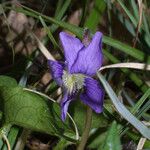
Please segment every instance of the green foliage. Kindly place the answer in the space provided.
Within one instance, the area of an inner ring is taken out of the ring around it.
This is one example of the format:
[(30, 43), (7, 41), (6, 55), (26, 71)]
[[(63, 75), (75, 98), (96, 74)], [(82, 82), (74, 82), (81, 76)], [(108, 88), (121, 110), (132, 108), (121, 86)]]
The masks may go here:
[(87, 19), (84, 26), (88, 28), (92, 31), (95, 32), (97, 28), (98, 24), (99, 24), (103, 14), (106, 7), (106, 5), (104, 1), (96, 0), (94, 2), (94, 6)]
[(102, 147), (103, 150), (121, 150), (122, 149), (121, 146), (120, 139), (117, 127), (117, 123), (115, 122), (113, 122), (109, 130), (108, 131), (105, 141)]
[(10, 77), (6, 76), (0, 75), (0, 86), (3, 87), (11, 87), (9, 88), (13, 87), (12, 88), (17, 86), (17, 81), (14, 79)]
[[(146, 85), (144, 80), (143, 82), (139, 76), (138, 78), (138, 75), (134, 73), (135, 72), (128, 70), (130, 69), (122, 68), (121, 69), (121, 70), (124, 74), (128, 76), (128, 78), (129, 78), (142, 90), (140, 91), (146, 92), (146, 91), (148, 88), (147, 83)], [(114, 56), (110, 53), (109, 54), (108, 50), (103, 50), (103, 52), (108, 59), (113, 63), (120, 63), (121, 62), (118, 58)]]
[[(17, 139), (17, 136), (19, 132), (19, 128), (18, 128), (15, 126), (13, 126), (8, 134), (8, 138), (11, 148), (13, 148)], [(7, 150), (8, 149), (6, 145), (4, 147), (3, 145), (3, 150)]]
[[(1, 76), (0, 79), (0, 102), (2, 107), (1, 110), (4, 114), (3, 119), (3, 124), (8, 124), (17, 125), (31, 130), (36, 131), (42, 132), (55, 135), (64, 136), (65, 138), (66, 133), (70, 133), (74, 134), (74, 132), (72, 128), (72, 124), (66, 120), (64, 124), (60, 117), (60, 108), (57, 103), (55, 103), (51, 101), (49, 101), (42, 97), (36, 94), (29, 91), (27, 91), (23, 88), (17, 85), (17, 81), (12, 78), (5, 76)], [(70, 112), (74, 112), (72, 115), (78, 127), (79, 131), (80, 135), (81, 134), (84, 128), (84, 122), (83, 118), (87, 117), (86, 116), (85, 106), (77, 101), (72, 105), (71, 110), (75, 110)], [(107, 126), (107, 121), (104, 117), (103, 115), (98, 115), (94, 113), (93, 115), (92, 128), (105, 127)], [(62, 134), (64, 133), (65, 135)]]
[[(88, 148), (109, 150), (121, 150), (120, 137), (126, 134), (126, 136), (137, 142), (141, 135), (135, 130), (128, 130), (133, 128), (128, 124), (130, 123), (144, 136), (150, 139), (150, 130), (139, 120), (141, 116), (147, 121), (149, 121), (150, 116), (147, 112), (150, 107), (150, 103), (149, 99), (150, 89), (144, 79), (148, 77), (146, 72), (139, 73), (129, 69), (121, 69), (122, 73), (118, 72), (123, 76), (123, 80), (127, 77), (128, 80), (133, 82), (138, 89), (134, 91), (135, 95), (144, 95), (136, 101), (132, 100), (134, 105), (125, 107), (126, 103), (127, 102), (121, 103), (118, 97), (118, 91), (120, 92), (120, 89), (116, 89), (115, 85), (110, 86), (103, 76), (99, 75), (99, 77), (111, 101), (109, 104), (111, 108), (105, 107), (104, 113), (99, 115), (93, 113), (92, 128), (90, 136), (87, 145)], [(0, 121), (2, 121), (3, 125), (0, 131), (4, 130), (5, 125), (9, 125), (8, 132), (10, 128), (10, 124), (30, 129), (34, 131), (38, 131), (62, 137), (55, 148), (55, 150), (64, 149), (72, 142), (77, 142), (75, 139), (75, 133), (73, 124), (68, 117), (64, 124), (60, 118), (60, 108), (58, 104), (48, 100), (45, 98), (29, 91), (27, 91), (22, 87), (18, 86), (16, 80), (7, 76), (0, 76)], [(92, 31), (91, 35), (98, 29), (99, 25), (102, 21), (102, 17), (108, 17), (109, 22), (108, 25), (109, 31), (113, 31), (110, 13), (122, 23), (122, 28), (126, 29), (133, 40), (136, 38), (137, 27), (139, 20), (139, 12), (137, 2), (136, 0), (128, 1), (118, 0), (114, 3), (109, 0), (103, 1), (97, 0), (93, 1), (93, 5), (92, 9), (86, 9), (91, 7), (91, 4), (89, 0), (84, 0), (84, 10), (80, 25), (87, 27)], [(134, 61), (145, 62), (145, 64), (150, 63), (150, 57), (148, 51), (150, 47), (150, 20), (148, 14), (147, 16), (148, 1), (143, 1), (144, 6), (142, 22), (139, 31), (136, 48), (126, 43), (128, 41), (122, 42), (113, 38), (113, 32), (108, 35), (112, 37), (105, 35), (103, 41), (105, 48), (103, 52), (109, 62), (114, 63), (125, 61)], [(54, 31), (60, 27), (73, 33), (82, 39), (84, 29), (68, 23), (65, 20), (71, 7), (74, 2), (70, 0), (58, 0), (54, 14), (54, 17), (50, 17), (25, 6), (10, 7), (10, 5), (0, 5), (0, 14), (5, 14), (5, 10), (14, 10), (18, 12), (21, 12), (28, 16), (33, 17), (36, 21), (40, 20), (48, 35), (54, 47), (58, 49), (60, 48), (55, 36)], [(74, 120), (80, 135), (81, 135), (84, 129), (84, 125), (86, 114), (84, 105), (79, 100), (72, 102), (69, 112)], [(8, 138), (12, 148), (15, 143), (19, 129), (14, 127), (13, 127), (8, 135)], [(117, 71), (112, 69), (105, 74), (111, 81), (111, 77), (117, 73)], [(47, 93), (55, 93), (56, 89), (54, 82), (49, 85), (50, 89)], [(25, 74), (25, 80), (23, 77), (22, 79), (25, 86), (30, 73)], [(118, 122), (113, 122), (109, 130), (107, 131), (110, 122), (115, 119)], [(120, 80), (117, 84), (124, 85), (124, 81)], [(147, 139), (145, 146), (146, 148), (150, 145)], [(0, 149), (3, 144), (0, 140)], [(127, 123), (122, 124), (122, 120)], [(53, 25), (48, 26), (49, 22)], [(37, 56), (36, 54), (33, 59), (34, 60)], [(117, 116), (119, 111), (120, 117)], [(58, 51), (61, 55), (62, 51)], [(6, 150), (6, 146), (2, 148)], [(141, 90), (142, 93), (137, 93)], [(121, 127), (118, 128), (119, 123)], [(107, 6), (107, 12), (105, 11)], [(108, 110), (112, 108), (112, 111)], [(114, 90), (117, 91), (115, 94)], [(126, 122), (123, 118), (127, 120)], [(107, 4), (109, 3), (110, 7)], [(16, 75), (18, 79), (17, 73)]]
[(93, 134), (91, 134), (91, 136), (89, 138), (88, 143), (88, 147), (94, 149), (98, 148), (101, 149), (106, 137), (107, 132), (106, 129), (106, 128), (99, 128), (95, 130)]
[(58, 105), (44, 100), (43, 98), (33, 93), (24, 90), (20, 87), (12, 88), (4, 87), (0, 89), (1, 95), (1, 97), (3, 101), (4, 105), (5, 123), (9, 123), (18, 125), (35, 130), (47, 133), (54, 133), (54, 131), (62, 134), (65, 128), (65, 126), (62, 122), (59, 116), (60, 116), (60, 109)]
[[(81, 103), (80, 100), (75, 100), (77, 101), (72, 102), (69, 109), (71, 110), (70, 113), (76, 123), (80, 134), (83, 132), (84, 128), (85, 121), (86, 115), (86, 106)], [(92, 121), (92, 128), (106, 127), (108, 125), (108, 121), (107, 120), (104, 116), (103, 114), (97, 114), (93, 112)]]
[[(18, 125), (35, 131), (38, 131), (50, 134), (57, 134), (63, 136), (64, 131), (72, 132), (73, 133), (74, 132), (70, 127), (66, 125), (67, 121), (64, 124), (61, 120), (60, 115), (60, 108), (57, 103), (56, 103), (46, 100), (42, 97), (38, 95), (28, 91), (24, 90), (23, 88), (16, 85), (16, 81), (12, 78), (5, 76), (1, 76), (0, 79), (0, 101), (3, 113), (4, 113), (3, 123), (6, 124)], [(9, 80), (9, 85), (8, 83)]]
[(113, 90), (110, 86), (109, 84), (101, 74), (97, 74), (106, 91), (115, 107), (116, 107), (117, 111), (129, 122), (145, 137), (149, 139), (150, 139), (150, 129), (148, 128), (134, 116), (130, 113), (127, 109), (120, 101), (117, 97)]

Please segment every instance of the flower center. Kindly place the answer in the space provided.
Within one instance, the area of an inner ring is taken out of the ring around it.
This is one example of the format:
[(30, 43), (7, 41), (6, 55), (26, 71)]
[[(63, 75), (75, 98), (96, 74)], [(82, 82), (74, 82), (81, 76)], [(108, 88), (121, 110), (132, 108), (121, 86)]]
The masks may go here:
[(85, 76), (82, 74), (70, 74), (66, 71), (64, 71), (63, 74), (62, 78), (64, 85), (67, 89), (69, 93), (69, 94), (74, 93), (78, 91), (83, 88), (84, 84), (84, 82)]

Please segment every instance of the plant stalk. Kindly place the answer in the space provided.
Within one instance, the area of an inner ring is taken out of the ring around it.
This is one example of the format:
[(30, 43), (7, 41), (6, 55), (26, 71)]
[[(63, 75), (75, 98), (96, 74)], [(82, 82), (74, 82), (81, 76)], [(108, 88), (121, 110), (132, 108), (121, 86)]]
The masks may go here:
[(84, 150), (84, 148), (87, 142), (89, 136), (90, 128), (91, 130), (92, 118), (92, 109), (91, 108), (87, 106), (87, 111), (86, 116), (85, 127), (82, 135), (81, 140), (77, 148), (77, 150)]

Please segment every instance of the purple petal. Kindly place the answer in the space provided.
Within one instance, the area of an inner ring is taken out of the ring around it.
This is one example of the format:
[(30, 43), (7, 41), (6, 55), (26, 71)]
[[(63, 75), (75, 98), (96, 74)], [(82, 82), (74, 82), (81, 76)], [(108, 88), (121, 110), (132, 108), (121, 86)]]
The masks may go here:
[(61, 86), (62, 84), (62, 78), (64, 66), (61, 62), (56, 61), (48, 60), (48, 62), (52, 76), (54, 80), (55, 80), (57, 84)]
[(66, 91), (61, 102), (61, 115), (62, 121), (65, 121), (67, 115), (68, 109), (68, 107), (70, 103), (73, 99), (73, 97), (69, 95), (68, 94)]
[(71, 67), (76, 59), (77, 57), (78, 52), (84, 47), (84, 46), (79, 39), (76, 38), (64, 32), (60, 32), (60, 35), (59, 33), (61, 43), (64, 50), (65, 57), (68, 68), (68, 71), (70, 71)]
[(78, 54), (77, 58), (71, 68), (71, 73), (81, 73), (86, 74), (91, 76), (95, 75), (97, 70), (101, 67), (102, 63), (103, 56), (102, 51), (102, 33), (100, 32), (96, 32), (90, 44), (86, 47), (80, 50)]
[(103, 109), (103, 108), (104, 92), (100, 85), (99, 85), (98, 81), (95, 80), (89, 77), (90, 78), (86, 78), (85, 81), (85, 89), (84, 93), (83, 93), (80, 95), (81, 101), (92, 108), (96, 113), (101, 113)]

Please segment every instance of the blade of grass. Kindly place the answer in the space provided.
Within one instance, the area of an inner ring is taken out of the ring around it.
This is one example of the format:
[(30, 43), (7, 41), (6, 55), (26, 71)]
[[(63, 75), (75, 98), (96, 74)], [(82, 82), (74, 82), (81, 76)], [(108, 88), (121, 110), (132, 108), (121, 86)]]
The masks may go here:
[[(69, 6), (71, 2), (71, 0), (67, 0), (63, 1), (64, 0), (59, 0), (57, 6), (57, 7), (54, 18), (58, 20), (62, 20), (60, 19), (64, 20), (66, 18), (64, 17), (63, 17), (65, 13), (67, 10), (67, 9)], [(54, 24), (53, 23), (50, 27), (51, 30), (54, 31), (58, 28), (58, 25)], [(64, 1), (64, 5), (63, 3)]]
[(150, 30), (148, 22), (144, 11), (143, 14), (143, 22), (146, 33), (150, 38)]
[(3, 135), (7, 136), (11, 128), (11, 125), (9, 124), (5, 125), (3, 125), (0, 129), (0, 148), (4, 147), (3, 146), (3, 142), (2, 139)]
[(87, 16), (89, 4), (91, 4), (89, 2), (91, 1), (87, 0), (83, 0), (82, 5), (83, 5), (83, 9), (80, 23), (81, 28), (84, 24)]
[(103, 42), (108, 45), (113, 47), (121, 51), (126, 53), (127, 54), (128, 54), (133, 57), (140, 61), (144, 61), (145, 62), (150, 63), (150, 56), (149, 56), (145, 54), (141, 51), (137, 49), (131, 47), (126, 44), (125, 44), (121, 42), (108, 37), (104, 36)]
[(134, 69), (145, 70), (150, 71), (150, 65), (149, 65), (142, 63), (135, 63), (132, 62), (128, 63), (119, 63), (110, 65), (104, 66), (99, 69), (99, 71), (106, 69), (113, 68), (130, 68)]
[[(8, 139), (11, 147), (12, 150), (16, 142), (19, 131), (19, 128), (15, 127), (12, 127), (8, 135)], [(7, 146), (5, 145), (2, 150), (7, 150)]]
[(140, 19), (137, 17), (139, 17), (138, 12), (138, 8), (136, 3), (135, 0), (131, 0), (130, 2), (129, 0), (131, 7), (132, 5), (133, 12), (136, 19), (136, 20)]
[[(122, 1), (123, 0), (117, 0), (120, 5), (122, 8), (126, 13), (130, 19), (132, 23), (132, 25), (133, 23), (135, 30), (137, 26), (138, 28), (138, 22), (140, 17), (138, 11), (137, 5), (136, 5), (134, 0), (133, 0), (130, 2), (131, 6), (131, 8), (132, 6), (134, 11), (135, 17), (133, 16), (129, 10), (124, 4)], [(147, 34), (144, 34), (144, 39), (148, 46), (149, 45), (150, 47), (149, 37), (150, 39), (149, 29), (146, 19), (145, 13), (143, 11), (142, 15), (143, 19), (142, 22), (143, 20), (143, 26), (139, 27)], [(130, 32), (130, 28), (127, 27), (129, 26), (126, 26), (128, 29)], [(143, 3), (142, 6), (138, 9), (142, 9), (140, 8), (143, 7)], [(140, 29), (139, 32), (140, 32), (142, 33)], [(124, 17), (123, 17), (124, 19), (123, 20), (126, 18)]]
[[(117, 49), (118, 50), (119, 50), (131, 56), (140, 61), (144, 61), (145, 62), (150, 63), (150, 56), (149, 56), (145, 54), (141, 51), (137, 49), (133, 48), (128, 45), (114, 39), (110, 38), (106, 36), (104, 36), (103, 41), (104, 43)], [(25, 9), (19, 8), (15, 8), (14, 10), (24, 13), (27, 15), (37, 18), (39, 18), (40, 15), (44, 20), (58, 25), (59, 25), (59, 26), (64, 28), (72, 32), (76, 35), (81, 38), (83, 34), (84, 30), (83, 29), (65, 22), (57, 20), (47, 16), (41, 14), (31, 9), (24, 6), (21, 6)], [(14, 9), (11, 7), (7, 7), (7, 9)]]
[(137, 150), (142, 150), (146, 141), (146, 138), (141, 138), (137, 146)]
[(51, 17), (49, 17), (38, 12), (34, 10), (32, 10), (32, 9), (25, 6), (21, 5), (21, 7), (15, 7), (17, 8), (9, 7), (4, 7), (4, 8), (17, 11), (20, 12), (21, 12), (29, 16), (39, 19), (39, 15), (40, 16), (47, 22), (53, 23), (59, 26), (69, 30), (70, 31), (71, 31), (77, 35), (77, 36), (81, 38), (83, 34), (84, 30), (83, 29), (71, 24), (61, 21), (57, 19), (55, 19)]
[(137, 114), (137, 116), (138, 118), (142, 116), (143, 114), (144, 113), (150, 109), (150, 99), (149, 99), (140, 110)]
[(100, 21), (102, 17), (104, 11), (106, 7), (106, 5), (104, 1), (103, 0), (99, 1), (101, 0), (95, 0), (94, 2), (94, 6), (91, 12), (90, 13), (90, 14), (86, 21), (84, 26), (88, 28), (94, 32), (95, 32)]
[(117, 97), (113, 90), (110, 86), (108, 82), (105, 79), (100, 73), (97, 73), (97, 75), (99, 79), (103, 85), (112, 102), (116, 108), (119, 113), (129, 122), (145, 137), (149, 139), (150, 139), (150, 129), (149, 129), (140, 121), (128, 111), (128, 110), (120, 101)]
[[(122, 72), (129, 76), (129, 77), (141, 90), (142, 91), (144, 92), (147, 91), (148, 87), (136, 74), (132, 72), (128, 69), (124, 69), (126, 68), (120, 70), (122, 71)], [(103, 50), (104, 55), (112, 62), (114, 63), (118, 63), (121, 61), (118, 59), (107, 51), (108, 50)]]
[[(132, 114), (134, 115), (138, 118), (140, 118), (144, 113), (145, 111), (146, 113), (147, 107), (148, 106), (147, 103), (143, 106), (139, 112), (138, 111), (139, 109), (143, 104), (148, 97), (150, 97), (150, 87), (139, 100), (132, 108), (131, 111)], [(123, 126), (122, 128), (121, 126), (120, 132), (122, 135), (126, 133), (128, 131), (129, 127), (127, 127), (128, 123), (124, 126), (125, 127), (123, 130)], [(145, 106), (146, 104), (146, 108)]]
[[(136, 49), (131, 47), (116, 40), (109, 38), (105, 36), (104, 35), (104, 39), (103, 42), (118, 49), (120, 49), (124, 52), (127, 53), (132, 56), (136, 58), (141, 61), (144, 60), (144, 53)], [(61, 26), (62, 27), (66, 28), (70, 31), (71, 31), (77, 35), (81, 37), (82, 33), (83, 33), (83, 29), (76, 27), (78, 26), (73, 26), (67, 23), (53, 19), (49, 17), (42, 15), (39, 13), (35, 11), (34, 11), (31, 9), (25, 7), (28, 11), (21, 9), (19, 9), (19, 11), (23, 11), (21, 12), (28, 14), (26, 15), (30, 15), (34, 17), (37, 17), (37, 15), (41, 15), (44, 19), (49, 20), (49, 21), (57, 24)], [(147, 86), (145, 85), (143, 85), (143, 81), (138, 78), (135, 74), (131, 73), (130, 76), (131, 79), (135, 82), (137, 86), (141, 87), (142, 91), (143, 91), (147, 90)], [(107, 55), (108, 58), (115, 63), (118, 63), (118, 59), (115, 58), (110, 54), (106, 52), (103, 54)], [(129, 71), (124, 69), (123, 72), (125, 72), (127, 75), (129, 72)], [(150, 63), (150, 56), (148, 56), (149, 59), (148, 59)], [(36, 15), (34, 14), (32, 13), (36, 13)]]
[[(112, 37), (112, 15), (111, 11), (112, 9), (112, 5), (110, 0), (108, 0), (106, 1), (107, 5), (107, 10), (108, 22), (108, 26), (109, 36)], [(109, 47), (109, 49), (110, 49), (110, 48)]]
[(130, 105), (131, 106), (133, 107), (135, 105), (134, 101), (125, 90), (124, 88), (122, 91), (122, 93), (123, 95)]
[(144, 11), (143, 14), (143, 21), (144, 29), (146, 30), (144, 30), (146, 34), (145, 33), (144, 38), (148, 46), (150, 47), (150, 29), (146, 16)]
[[(58, 8), (58, 10), (57, 9), (54, 18), (60, 20), (63, 16), (64, 15), (71, 2), (71, 0), (65, 0), (63, 5), (62, 4), (60, 8)], [(61, 2), (61, 4), (63, 3)], [(62, 0), (59, 0), (62, 1)], [(61, 8), (61, 9), (60, 8)], [(57, 12), (58, 11), (58, 12)]]
[(40, 15), (39, 18), (43, 26), (46, 31), (46, 32), (48, 35), (48, 36), (53, 44), (54, 46), (54, 48), (59, 48), (59, 46), (53, 36), (49, 28), (46, 24), (42, 17)]
[(112, 9), (114, 13), (117, 17), (120, 22), (121, 22), (124, 27), (125, 25), (125, 28), (129, 31), (132, 36), (135, 36), (136, 35), (135, 30), (135, 28), (131, 22), (125, 17), (124, 16), (123, 14), (119, 12), (115, 6), (113, 6), (113, 9)]
[(113, 121), (113, 122), (107, 133), (107, 135), (103, 145), (99, 150), (103, 149), (104, 150), (121, 150), (122, 148), (120, 140), (120, 137), (118, 133), (117, 125), (116, 121)]
[(46, 48), (43, 44), (34, 33), (31, 32), (32, 36), (36, 39), (38, 47), (43, 54), (47, 59), (48, 60), (53, 60), (54, 62), (55, 59), (51, 54)]
[(4, 146), (8, 145), (7, 146), (7, 150), (11, 150), (11, 147), (8, 139), (7, 136), (3, 135), (3, 141), (7, 144), (5, 145)]
[(31, 132), (31, 131), (27, 129), (23, 129), (21, 135), (20, 134), (17, 140), (14, 148), (12, 149), (17, 150), (24, 150), (24, 148), (28, 139), (29, 135)]
[(137, 21), (136, 20), (129, 10), (124, 4), (122, 1), (123, 0), (117, 0), (120, 5), (125, 12), (128, 16), (135, 27), (136, 29), (137, 25)]
[(55, 17), (59, 16), (60, 8), (61, 10), (64, 0), (58, 0), (57, 5), (55, 12), (54, 18), (57, 18)]
[(138, 101), (135, 105), (131, 110), (132, 114), (135, 114), (143, 104), (148, 97), (150, 97), (150, 87)]

